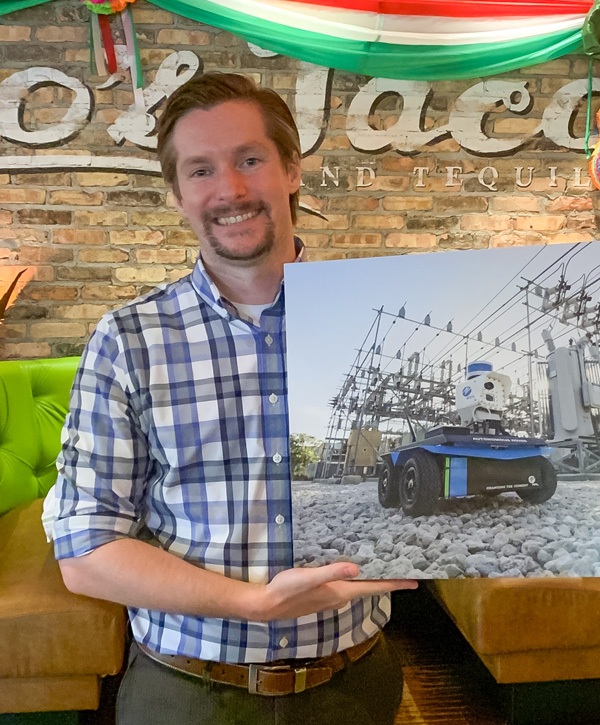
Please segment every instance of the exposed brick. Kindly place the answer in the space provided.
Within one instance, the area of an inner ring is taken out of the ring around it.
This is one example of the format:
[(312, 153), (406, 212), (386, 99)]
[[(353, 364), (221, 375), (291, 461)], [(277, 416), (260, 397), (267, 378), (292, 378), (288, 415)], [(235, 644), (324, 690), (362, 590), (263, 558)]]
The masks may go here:
[(12, 212), (11, 212), (7, 210), (0, 210), (0, 224), (3, 225), (7, 225), (12, 224)]
[(347, 254), (343, 251), (323, 250), (308, 250), (306, 256), (307, 261), (315, 261), (336, 260), (345, 259)]
[(46, 191), (42, 189), (16, 188), (0, 188), (0, 203), (15, 204), (43, 204), (46, 197)]
[(62, 306), (58, 306), (54, 308), (54, 316), (58, 319), (72, 319), (76, 320), (91, 319), (97, 320), (105, 314), (110, 309), (107, 305), (87, 304), (79, 304), (74, 306), (70, 305)]
[(409, 157), (385, 156), (382, 160), (381, 165), (383, 170), (388, 171), (405, 171), (412, 174), (415, 167), (427, 167), (432, 171), (435, 169), (435, 161), (432, 159), (414, 159)]
[(51, 357), (51, 348), (50, 344), (45, 342), (41, 343), (22, 342), (20, 343), (3, 343), (0, 347), (0, 359), (9, 360), (47, 358)]
[(114, 270), (115, 279), (119, 281), (128, 283), (135, 282), (159, 283), (165, 280), (166, 274), (166, 269), (161, 266), (159, 267), (140, 268), (134, 267), (119, 267)]
[(495, 120), (493, 127), (495, 133), (502, 134), (509, 134), (517, 136), (533, 134), (540, 125), (540, 119), (532, 118), (528, 118), (510, 117), (512, 118), (500, 119)]
[(591, 196), (582, 196), (578, 197), (568, 196), (562, 196), (548, 202), (546, 209), (550, 212), (563, 211), (583, 211), (593, 209), (593, 201)]
[(74, 175), (79, 185), (86, 187), (106, 187), (123, 186), (128, 184), (129, 178), (127, 174), (114, 172), (79, 172)]
[(0, 42), (16, 42), (29, 41), (31, 36), (31, 28), (24, 26), (0, 25)]
[(310, 233), (302, 235), (302, 239), (304, 243), (307, 248), (315, 248), (326, 247), (329, 242), (329, 235), (325, 234), (313, 234)]
[(57, 280), (73, 281), (112, 280), (112, 271), (110, 267), (87, 267), (77, 266), (75, 267), (59, 267), (57, 270)]
[(512, 196), (508, 197), (492, 197), (492, 207), (494, 211), (509, 212), (535, 212), (539, 211), (539, 199), (535, 197), (517, 197)]
[(397, 248), (430, 248), (435, 246), (436, 242), (436, 236), (433, 234), (419, 234), (397, 233), (391, 233), (386, 236), (385, 245), (388, 248), (396, 247)]
[(575, 214), (567, 216), (565, 228), (568, 229), (590, 229), (594, 230), (597, 228), (596, 217), (594, 213), (586, 212)]
[(179, 226), (182, 224), (182, 216), (177, 212), (133, 212), (131, 216), (131, 221), (133, 225), (154, 227)]
[(133, 10), (134, 22), (141, 24), (154, 24), (169, 25), (173, 23), (173, 14), (167, 11), (159, 10), (142, 9), (136, 5)]
[(438, 239), (437, 246), (441, 249), (464, 249), (485, 248), (489, 246), (490, 237), (490, 233), (449, 233), (441, 235)]
[(192, 269), (185, 269), (175, 268), (177, 269), (172, 269), (168, 271), (167, 277), (167, 281), (171, 283), (177, 281), (182, 278), (189, 275)]
[(198, 248), (199, 244), (198, 239), (192, 230), (184, 229), (183, 230), (173, 231), (167, 231), (166, 238), (168, 244), (174, 246), (188, 246)]
[(207, 32), (196, 30), (191, 31), (170, 29), (163, 29), (158, 32), (157, 39), (157, 43), (172, 46), (182, 45), (197, 46), (202, 46), (209, 45), (210, 41), (210, 36)]
[(409, 178), (405, 176), (377, 176), (373, 183), (373, 185), (369, 187), (369, 191), (406, 191), (409, 187)]
[(436, 199), (436, 209), (439, 211), (462, 211), (483, 212), (488, 210), (488, 199), (480, 196), (451, 196)]
[(57, 229), (53, 231), (53, 243), (58, 244), (85, 245), (103, 245), (106, 239), (106, 235), (104, 231), (100, 230), (76, 229)]
[(67, 357), (74, 356), (76, 357), (81, 355), (85, 347), (85, 343), (68, 343), (63, 342), (59, 343), (52, 344), (52, 357)]
[(540, 233), (532, 232), (518, 232), (512, 231), (494, 236), (491, 241), (491, 246), (496, 247), (503, 247), (522, 246), (539, 244), (545, 239)]
[(69, 173), (55, 172), (48, 173), (24, 173), (12, 175), (12, 180), (14, 184), (28, 186), (32, 188), (36, 186), (48, 187), (55, 186), (71, 186), (71, 178)]
[(61, 26), (49, 26), (41, 27), (36, 30), (36, 37), (39, 41), (57, 43), (72, 42), (86, 42), (89, 38), (89, 31), (84, 27), (70, 26), (66, 24)]
[(381, 246), (382, 237), (381, 234), (367, 234), (338, 234), (334, 235), (331, 245), (333, 247), (352, 247), (356, 246), (373, 247), (377, 247)]
[(37, 319), (44, 319), (48, 317), (48, 308), (38, 304), (27, 304), (22, 301), (20, 296), (13, 305), (9, 307), (6, 313), (6, 319), (12, 321), (21, 321)]
[(568, 76), (569, 74), (569, 59), (565, 58), (566, 59), (559, 59), (528, 67), (521, 70), (520, 72), (529, 76), (527, 77), (545, 74), (545, 75)]
[(116, 300), (131, 299), (136, 296), (138, 290), (133, 286), (125, 286), (107, 285), (86, 285), (81, 288), (81, 299), (98, 300)]
[(22, 246), (19, 251), (19, 261), (23, 264), (29, 265), (38, 264), (61, 263), (73, 260), (73, 251), (69, 249), (48, 247), (28, 247)]
[(514, 225), (515, 229), (525, 231), (529, 230), (536, 231), (556, 231), (563, 227), (565, 220), (565, 216), (558, 216), (540, 215), (538, 216), (521, 216), (514, 220)]
[(462, 216), (460, 225), (462, 229), (474, 231), (503, 231), (511, 228), (511, 218), (507, 215), (474, 215), (466, 215)]
[[(157, 245), (162, 243), (164, 239), (164, 234), (157, 230), (126, 230), (124, 231), (111, 231), (109, 236), (111, 245), (120, 246), (125, 246), (141, 244), (146, 245)], [(174, 232), (169, 232), (170, 236)]]
[(3, 50), (4, 58), (5, 62), (12, 63), (14, 62), (35, 65), (42, 64), (46, 65), (53, 64), (59, 65), (62, 61), (60, 48), (55, 46), (39, 45), (26, 42), (24, 43), (16, 43), (13, 45), (7, 45)]
[(154, 264), (181, 264), (186, 262), (186, 249), (142, 249), (135, 250), (135, 257), (136, 261), (145, 264), (149, 263)]
[(327, 220), (324, 220), (314, 215), (304, 214), (298, 218), (297, 225), (298, 229), (348, 229), (348, 216), (341, 214), (335, 214), (327, 215)]
[(88, 227), (86, 226), (125, 226), (127, 223), (127, 213), (120, 211), (110, 211), (106, 210), (98, 211), (92, 211), (78, 210), (73, 213), (73, 224), (76, 226)]
[(17, 218), (20, 223), (25, 224), (54, 225), (70, 225), (72, 221), (72, 213), (69, 211), (59, 211), (44, 209), (22, 209), (17, 212)]
[(129, 255), (126, 251), (111, 249), (83, 249), (78, 252), (78, 261), (85, 263), (104, 263), (108, 264), (113, 263), (120, 263), (129, 260)]
[(561, 233), (545, 235), (544, 240), (552, 244), (569, 244), (592, 241), (597, 239), (597, 235), (590, 232), (563, 232)]
[(407, 219), (406, 226), (407, 230), (420, 231), (445, 231), (453, 228), (458, 224), (459, 218), (454, 216), (428, 217), (411, 216)]
[(77, 299), (78, 293), (78, 288), (74, 286), (45, 285), (31, 284), (26, 286), (22, 294), (26, 299), (41, 300), (72, 301)]
[(374, 215), (355, 215), (353, 218), (352, 227), (359, 229), (400, 229), (404, 227), (405, 221), (402, 216), (394, 215)]
[(165, 201), (163, 196), (159, 191), (146, 190), (142, 190), (120, 191), (107, 192), (106, 196), (106, 200), (108, 204), (122, 205), (127, 206), (149, 206), (156, 207), (161, 205)]
[(0, 227), (0, 241), (11, 240), (9, 241), (26, 242), (42, 242), (46, 241), (48, 237), (48, 233), (42, 229), (30, 228), (6, 227)]
[(380, 200), (372, 196), (360, 196), (349, 195), (341, 197), (331, 197), (327, 202), (327, 212), (360, 211), (374, 211), (379, 208)]
[(103, 195), (100, 191), (92, 193), (72, 190), (62, 190), (58, 191), (51, 191), (49, 194), (49, 203), (53, 205), (92, 206), (100, 206), (103, 202)]
[[(27, 330), (27, 324), (3, 322), (3, 323), (0, 327), (0, 341), (8, 339), (17, 339), (25, 337)], [(2, 342), (0, 349), (4, 343)]]
[(384, 210), (389, 211), (416, 210), (428, 210), (432, 209), (433, 203), (432, 197), (422, 196), (412, 196), (402, 197), (386, 196), (383, 200), (383, 206)]
[(344, 134), (340, 134), (335, 136), (326, 136), (319, 147), (319, 151), (342, 150), (348, 150), (351, 148), (349, 138)]
[(44, 322), (40, 323), (34, 323), (30, 325), (30, 334), (33, 339), (56, 338), (79, 338), (85, 336), (87, 331), (85, 325), (80, 323), (66, 322)]

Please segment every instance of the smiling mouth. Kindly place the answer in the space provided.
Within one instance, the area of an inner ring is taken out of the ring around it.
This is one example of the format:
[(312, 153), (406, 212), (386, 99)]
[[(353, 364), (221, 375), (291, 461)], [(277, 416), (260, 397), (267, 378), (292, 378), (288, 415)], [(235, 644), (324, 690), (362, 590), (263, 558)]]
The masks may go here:
[(234, 216), (229, 216), (217, 217), (213, 220), (217, 225), (224, 226), (228, 226), (242, 222), (254, 218), (259, 214), (261, 210), (254, 210), (254, 211)]

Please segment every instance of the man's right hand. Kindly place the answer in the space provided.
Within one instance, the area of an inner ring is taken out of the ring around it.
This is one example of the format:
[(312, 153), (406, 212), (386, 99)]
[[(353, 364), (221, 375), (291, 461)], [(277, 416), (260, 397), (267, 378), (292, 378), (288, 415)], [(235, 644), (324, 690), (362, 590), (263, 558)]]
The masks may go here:
[(359, 572), (358, 566), (349, 562), (342, 562), (314, 568), (294, 568), (280, 572), (267, 584), (242, 582), (195, 566), (167, 552), (135, 539), (122, 538), (103, 545), (84, 556), (58, 561), (67, 588), (74, 593), (105, 599), (127, 605), (186, 615), (269, 621), (275, 619), (291, 619), (315, 612), (344, 607), (353, 598), (381, 594), (392, 590), (416, 588), (416, 582), (411, 580), (353, 581)]
[(368, 581), (364, 580), (354, 581), (359, 573), (358, 566), (349, 562), (340, 562), (319, 567), (294, 568), (278, 573), (265, 588), (262, 596), (257, 599), (256, 619), (261, 622), (276, 619), (291, 619), (316, 612), (327, 610), (343, 608), (350, 600), (365, 596), (382, 594), (391, 591), (403, 589), (416, 589), (417, 580), (399, 580), (395, 579)]

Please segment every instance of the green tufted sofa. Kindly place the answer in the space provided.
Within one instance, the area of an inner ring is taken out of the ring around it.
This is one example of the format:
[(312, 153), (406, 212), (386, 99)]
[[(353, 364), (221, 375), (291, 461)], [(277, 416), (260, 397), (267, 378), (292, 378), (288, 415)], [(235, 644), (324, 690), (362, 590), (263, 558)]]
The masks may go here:
[(94, 709), (98, 708), (101, 677), (118, 672), (122, 666), (126, 636), (126, 612), (120, 605), (73, 594), (64, 586), (51, 544), (47, 543), (41, 522), (43, 498), (56, 480), (55, 462), (60, 448), (60, 433), (67, 413), (69, 394), (79, 358), (0, 362), (0, 713), (12, 713)]

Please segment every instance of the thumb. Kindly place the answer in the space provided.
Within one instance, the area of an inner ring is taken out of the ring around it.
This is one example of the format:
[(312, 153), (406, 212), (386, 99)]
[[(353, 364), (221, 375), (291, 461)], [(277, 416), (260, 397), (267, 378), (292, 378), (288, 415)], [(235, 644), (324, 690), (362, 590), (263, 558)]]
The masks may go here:
[(337, 562), (320, 568), (320, 571), (327, 576), (327, 581), (335, 581), (350, 580), (356, 578), (359, 574), (359, 567), (351, 562)]

